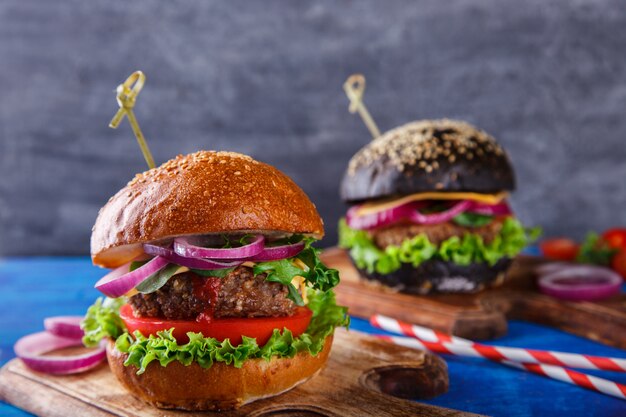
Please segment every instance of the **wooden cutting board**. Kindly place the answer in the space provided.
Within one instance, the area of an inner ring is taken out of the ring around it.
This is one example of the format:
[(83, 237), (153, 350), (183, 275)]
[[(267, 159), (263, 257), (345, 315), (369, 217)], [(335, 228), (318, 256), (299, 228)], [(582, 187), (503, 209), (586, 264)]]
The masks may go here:
[(80, 416), (133, 416), (188, 417), (212, 415), (229, 417), (240, 416), (413, 416), (454, 417), (477, 416), (469, 413), (427, 405), (397, 397), (429, 398), (445, 393), (448, 387), (447, 366), (443, 360), (430, 353), (400, 347), (354, 331), (350, 332), (341, 329), (336, 332), (330, 359), (327, 366), (315, 377), (283, 395), (249, 404), (236, 411), (217, 413), (200, 413), (160, 410), (130, 396), (121, 386), (105, 364), (90, 372), (74, 376), (53, 376), (34, 372), (25, 367), (19, 359), (12, 360), (0, 370), (0, 399), (37, 415), (55, 417)]
[(349, 307), (351, 315), (367, 319), (377, 313), (387, 315), (409, 322), (444, 331), (450, 334), (471, 339), (491, 339), (504, 335), (507, 330), (507, 319), (521, 319), (558, 328), (597, 341), (621, 348), (626, 348), (626, 294), (621, 294), (603, 302), (566, 302), (541, 294), (538, 290), (533, 269), (544, 261), (539, 258), (523, 256), (517, 258), (508, 273), (504, 285), (475, 294), (444, 294), (425, 296), (418, 296), (392, 292), (363, 282), (344, 249), (332, 248), (324, 251), (322, 258), (327, 265), (340, 271), (341, 283), (336, 290), (338, 302)]

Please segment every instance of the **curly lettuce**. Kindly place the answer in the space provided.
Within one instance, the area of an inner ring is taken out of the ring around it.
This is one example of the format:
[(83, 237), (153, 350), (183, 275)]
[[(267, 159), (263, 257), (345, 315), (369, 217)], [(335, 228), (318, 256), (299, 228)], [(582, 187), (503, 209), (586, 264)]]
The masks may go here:
[(308, 290), (309, 307), (314, 313), (306, 332), (295, 338), (289, 329), (275, 329), (265, 346), (259, 346), (254, 338), (244, 337), (239, 345), (233, 346), (228, 338), (222, 341), (191, 332), (187, 333), (190, 342), (180, 345), (172, 335), (172, 329), (159, 332), (155, 335), (145, 336), (136, 330), (133, 335), (129, 334), (118, 314), (120, 306), (124, 303), (124, 299), (108, 300), (99, 299), (88, 310), (87, 314), (81, 325), (86, 333), (84, 341), (87, 346), (97, 345), (104, 337), (114, 338), (117, 349), (129, 355), (124, 366), (136, 366), (138, 374), (144, 373), (149, 364), (156, 360), (163, 367), (174, 361), (178, 361), (184, 365), (189, 365), (194, 362), (207, 369), (217, 361), (240, 368), (247, 359), (262, 358), (269, 361), (273, 357), (292, 357), (303, 350), (315, 356), (322, 350), (326, 337), (333, 333), (336, 327), (348, 327), (349, 321), (346, 307), (336, 305), (334, 293), (330, 290), (325, 292), (312, 289)]
[(83, 344), (88, 347), (96, 347), (102, 339), (107, 338), (115, 339), (122, 335), (126, 330), (123, 322), (119, 315), (119, 309), (126, 302), (122, 297), (114, 299), (108, 298), (98, 298), (94, 304), (88, 308), (86, 315), (81, 323), (81, 329), (84, 331)]
[(266, 281), (278, 282), (286, 286), (289, 291), (288, 297), (300, 306), (304, 305), (303, 299), (298, 291), (292, 283), (293, 279), (298, 276), (303, 277), (306, 283), (310, 284), (311, 288), (322, 291), (327, 291), (339, 284), (339, 274), (337, 270), (326, 267), (319, 258), (320, 250), (311, 246), (315, 239), (311, 238), (302, 238), (305, 244), (304, 248), (299, 254), (292, 258), (273, 261), (260, 262), (256, 263), (253, 269), (255, 275), (266, 274)]
[(339, 222), (339, 246), (348, 250), (357, 267), (364, 269), (371, 273), (389, 274), (401, 268), (402, 264), (411, 264), (414, 268), (431, 259), (436, 260), (450, 261), (460, 265), (468, 265), (472, 263), (487, 263), (492, 266), (504, 257), (513, 257), (520, 253), (524, 248), (537, 239), (540, 233), (540, 228), (525, 228), (516, 218), (506, 218), (503, 223), (500, 231), (491, 242), (485, 243), (480, 235), (468, 233), (461, 237), (456, 236), (448, 238), (438, 246), (433, 244), (424, 233), (405, 240), (399, 246), (391, 245), (383, 249), (378, 247), (366, 231), (349, 228), (344, 218)]

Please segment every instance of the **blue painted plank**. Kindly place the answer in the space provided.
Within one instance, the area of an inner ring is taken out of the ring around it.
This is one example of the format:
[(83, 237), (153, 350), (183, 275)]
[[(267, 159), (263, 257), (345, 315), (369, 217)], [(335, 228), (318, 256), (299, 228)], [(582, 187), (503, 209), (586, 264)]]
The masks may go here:
[[(567, 415), (571, 417), (597, 415), (626, 415), (626, 402), (538, 376), (510, 369), (479, 359), (445, 357), (449, 367), (450, 379), (450, 392), (427, 402), (431, 404), (495, 416)], [(43, 318), (54, 315), (81, 315), (99, 294), (92, 286), (104, 271), (92, 266), (88, 257), (75, 258), (17, 258), (0, 260), (0, 304), (2, 308), (0, 318), (0, 366), (15, 356), (11, 347), (19, 337), (43, 329)], [(501, 345), (577, 352), (626, 358), (626, 352), (553, 329), (520, 321), (511, 321), (508, 335), (494, 342)], [(0, 416), (24, 416), (29, 415), (7, 404), (0, 403)], [(385, 333), (371, 327), (365, 320), (353, 319), (352, 329), (374, 333)], [(626, 383), (626, 374), (606, 372), (589, 372), (603, 377)]]

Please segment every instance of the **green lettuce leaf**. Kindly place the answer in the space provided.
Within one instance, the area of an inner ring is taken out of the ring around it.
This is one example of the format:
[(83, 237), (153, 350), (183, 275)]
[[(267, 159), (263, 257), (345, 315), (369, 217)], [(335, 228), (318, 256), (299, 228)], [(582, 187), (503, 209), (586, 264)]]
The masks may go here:
[(174, 264), (168, 264), (167, 266), (159, 270), (147, 278), (138, 285), (137, 284), (136, 289), (139, 293), (148, 294), (154, 292), (158, 290), (165, 285), (168, 281), (181, 267), (181, 266)]
[(514, 257), (537, 238), (541, 232), (539, 228), (525, 228), (516, 218), (506, 218), (499, 233), (490, 243), (485, 244), (481, 236), (475, 234), (467, 233), (462, 237), (454, 236), (442, 242), (438, 247), (429, 241), (426, 235), (421, 234), (403, 241), (400, 246), (391, 245), (383, 249), (378, 248), (366, 231), (353, 229), (349, 227), (344, 219), (340, 220), (339, 227), (339, 246), (350, 250), (350, 254), (358, 268), (365, 269), (370, 273), (389, 274), (399, 269), (404, 264), (410, 264), (416, 267), (427, 260), (434, 259), (453, 262), (460, 265), (468, 265), (472, 263), (487, 263), (492, 266), (503, 257)]
[(128, 354), (125, 366), (136, 366), (138, 375), (143, 373), (151, 362), (158, 361), (162, 367), (176, 360), (185, 365), (195, 362), (206, 369), (216, 362), (220, 362), (240, 368), (247, 359), (262, 358), (269, 360), (273, 357), (292, 357), (299, 352), (306, 351), (315, 356), (322, 350), (325, 338), (332, 333), (336, 327), (348, 327), (347, 307), (337, 306), (333, 291), (326, 292), (308, 289), (309, 307), (313, 313), (313, 317), (305, 333), (296, 338), (288, 329), (275, 329), (267, 343), (261, 347), (257, 346), (256, 339), (244, 337), (241, 344), (233, 346), (228, 339), (221, 342), (213, 338), (205, 337), (199, 333), (187, 333), (190, 340), (185, 344), (179, 345), (172, 335), (172, 329), (146, 337), (139, 332), (135, 332), (132, 336), (127, 332), (118, 314), (119, 307), (125, 301), (116, 299), (117, 304), (105, 306), (101, 298), (89, 308), (88, 313), (81, 326), (91, 337), (87, 340), (92, 346), (98, 343), (102, 338), (109, 337), (116, 339), (115, 345), (120, 351)]
[(119, 309), (125, 302), (124, 297), (114, 299), (108, 298), (98, 298), (94, 304), (88, 308), (86, 315), (81, 323), (81, 328), (84, 331), (83, 344), (88, 347), (95, 347), (104, 338), (110, 338), (115, 339), (126, 331), (124, 323), (119, 316)]
[(191, 269), (192, 272), (198, 275), (208, 277), (212, 277), (223, 278), (225, 277), (232, 272), (235, 268), (233, 267), (234, 268), (229, 268), (214, 270), (205, 270)]
[(486, 215), (477, 213), (465, 212), (452, 218), (453, 222), (459, 225), (467, 227), (479, 227), (484, 226), (490, 224), (494, 220), (494, 216)]
[[(304, 238), (305, 243), (305, 247), (299, 254), (292, 258), (274, 261), (262, 262), (257, 263), (254, 267), (254, 274), (258, 275), (262, 273), (266, 273), (266, 280), (280, 283), (288, 287), (289, 293), (288, 297), (299, 305), (303, 305), (303, 301), (300, 294), (291, 282), (296, 276), (302, 276), (311, 288), (322, 291), (328, 291), (339, 283), (339, 274), (337, 270), (326, 267), (319, 258), (320, 250), (313, 247), (312, 244), (315, 240), (311, 238)], [(305, 271), (295, 265), (294, 260), (299, 259), (306, 267)]]
[(619, 250), (609, 247), (607, 243), (603, 241), (597, 233), (589, 232), (586, 236), (580, 247), (579, 252), (576, 258), (576, 261), (582, 263), (599, 265), (604, 266), (609, 266), (613, 257)]

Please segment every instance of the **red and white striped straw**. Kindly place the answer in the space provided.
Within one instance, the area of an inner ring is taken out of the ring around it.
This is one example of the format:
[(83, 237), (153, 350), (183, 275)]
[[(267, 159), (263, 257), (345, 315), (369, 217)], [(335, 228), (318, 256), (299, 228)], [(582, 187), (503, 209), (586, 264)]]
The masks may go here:
[[(521, 363), (505, 360), (486, 357), (486, 358), (514, 368), (527, 371), (557, 380), (616, 397), (621, 399), (626, 400), (626, 385), (612, 381), (553, 365), (530, 363)], [(470, 353), (471, 346), (451, 343), (439, 342), (428, 342), (419, 340), (415, 338), (395, 336), (379, 336), (380, 338), (402, 346), (423, 350), (429, 350), (434, 352), (451, 354), (459, 356), (466, 356), (483, 357), (474, 353), (468, 354), (463, 353)]]
[(449, 335), (424, 327), (404, 322), (382, 315), (371, 316), (370, 323), (374, 326), (397, 334), (416, 338), (426, 343), (440, 343), (452, 353), (467, 356), (482, 357), (499, 361), (509, 361), (533, 364), (545, 364), (566, 367), (623, 372), (626, 372), (626, 359), (615, 358), (551, 351), (506, 347), (480, 344), (467, 339)]

